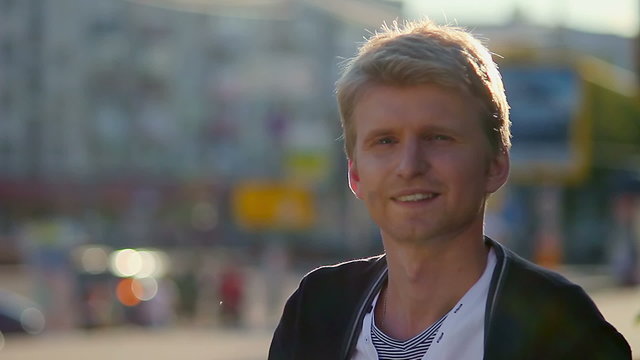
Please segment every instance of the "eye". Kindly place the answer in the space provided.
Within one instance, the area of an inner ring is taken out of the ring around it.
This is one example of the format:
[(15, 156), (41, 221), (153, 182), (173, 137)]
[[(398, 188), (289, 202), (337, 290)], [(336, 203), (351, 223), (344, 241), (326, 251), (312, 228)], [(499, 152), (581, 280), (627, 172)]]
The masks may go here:
[(376, 144), (380, 144), (384, 145), (387, 144), (392, 144), (395, 142), (393, 138), (389, 137), (383, 137), (376, 140)]
[(443, 141), (449, 141), (453, 140), (453, 138), (449, 136), (440, 134), (435, 134), (431, 136), (430, 135), (430, 140)]

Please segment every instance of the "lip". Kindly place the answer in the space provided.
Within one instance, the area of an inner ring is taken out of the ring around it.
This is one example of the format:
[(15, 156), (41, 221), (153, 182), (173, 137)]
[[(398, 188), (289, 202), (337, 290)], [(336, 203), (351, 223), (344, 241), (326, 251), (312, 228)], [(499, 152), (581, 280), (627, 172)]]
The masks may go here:
[[(440, 193), (435, 191), (424, 189), (410, 189), (406, 190), (403, 190), (393, 194), (390, 198), (394, 202), (398, 204), (407, 205), (414, 205), (423, 204), (434, 200), (439, 197)], [(433, 194), (432, 197), (415, 201), (401, 201), (397, 199), (404, 196), (413, 195), (415, 194)]]
[(395, 200), (400, 197), (415, 194), (431, 194), (440, 195), (440, 193), (436, 191), (425, 189), (408, 189), (396, 192), (391, 195), (391, 199)]

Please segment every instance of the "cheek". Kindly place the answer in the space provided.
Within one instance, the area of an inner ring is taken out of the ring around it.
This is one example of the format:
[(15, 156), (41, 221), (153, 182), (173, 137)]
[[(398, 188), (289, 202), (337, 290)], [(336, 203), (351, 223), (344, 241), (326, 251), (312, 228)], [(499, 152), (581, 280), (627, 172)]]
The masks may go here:
[(375, 189), (370, 189), (368, 190), (367, 190), (365, 195), (367, 202), (370, 206), (377, 206), (383, 203), (382, 198), (383, 194), (382, 193)]
[(465, 184), (463, 190), (470, 190), (481, 186), (488, 170), (487, 165), (485, 160), (477, 157), (479, 156), (464, 152), (466, 153), (449, 153), (440, 157), (436, 160), (438, 165), (433, 167), (439, 169), (439, 175), (443, 177), (442, 181)]
[(378, 206), (382, 201), (381, 199), (384, 195), (385, 187), (389, 172), (381, 169), (379, 167), (373, 166), (372, 161), (368, 161), (364, 162), (359, 162), (358, 172), (359, 178), (358, 194), (359, 198), (363, 200), (370, 206)]

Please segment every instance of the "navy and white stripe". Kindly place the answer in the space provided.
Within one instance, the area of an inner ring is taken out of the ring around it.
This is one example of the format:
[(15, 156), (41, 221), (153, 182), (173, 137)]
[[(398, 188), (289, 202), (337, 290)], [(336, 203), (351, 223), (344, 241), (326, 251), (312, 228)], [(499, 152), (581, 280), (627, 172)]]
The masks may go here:
[(375, 324), (375, 321), (372, 321), (371, 332), (371, 339), (378, 355), (379, 360), (421, 360), (433, 342), (437, 333), (447, 316), (446, 315), (421, 333), (412, 338), (405, 341), (400, 341), (392, 338), (383, 333)]

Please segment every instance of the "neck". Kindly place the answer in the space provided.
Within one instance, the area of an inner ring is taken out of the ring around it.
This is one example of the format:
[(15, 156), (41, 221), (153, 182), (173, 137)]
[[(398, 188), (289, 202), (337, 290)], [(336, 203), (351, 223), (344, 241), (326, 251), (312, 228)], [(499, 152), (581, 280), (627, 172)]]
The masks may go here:
[(380, 295), (382, 299), (376, 313), (378, 317), (382, 317), (378, 323), (386, 334), (403, 341), (416, 335), (445, 315), (473, 285), (481, 276), (486, 266), (488, 249), (485, 245), (481, 232), (473, 236), (461, 236), (443, 241), (414, 244), (398, 243), (383, 236), (388, 266), (388, 284)]

